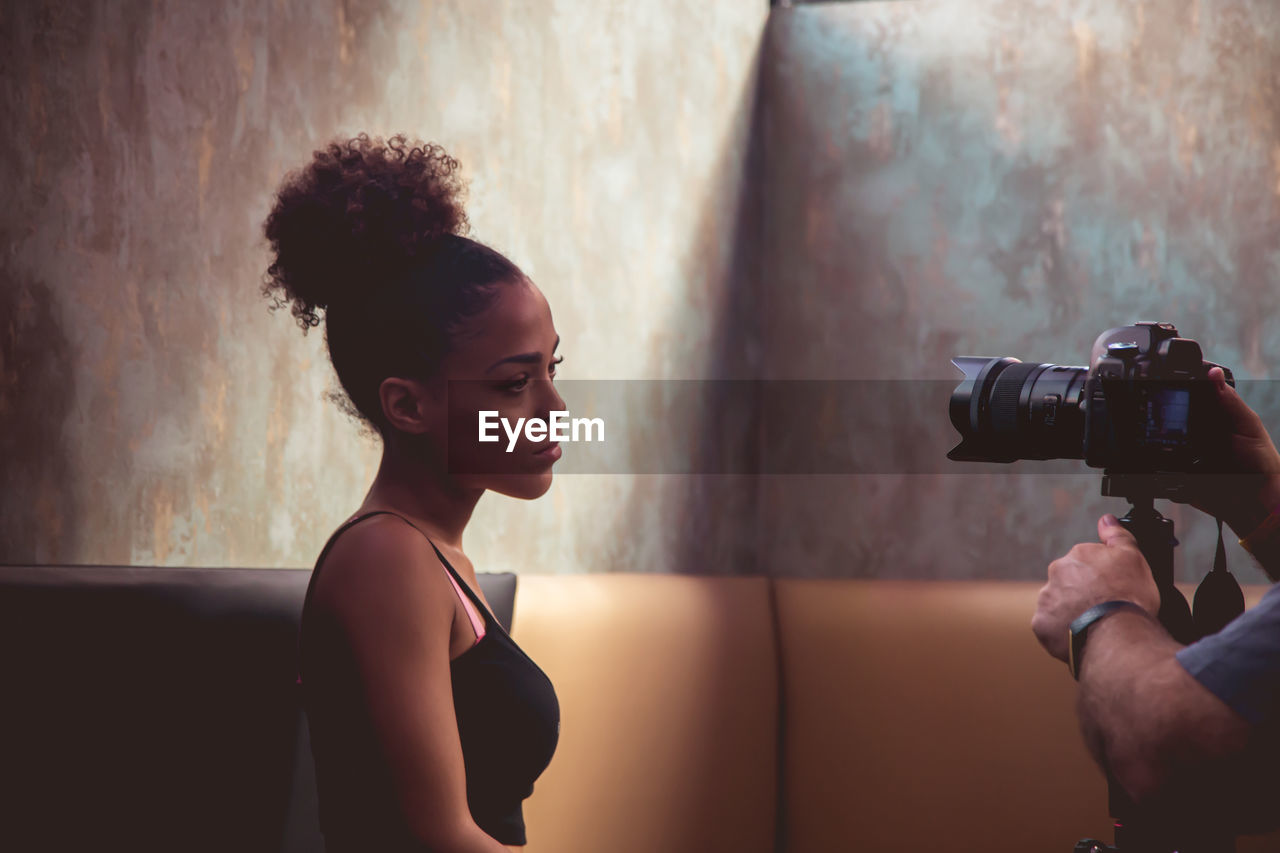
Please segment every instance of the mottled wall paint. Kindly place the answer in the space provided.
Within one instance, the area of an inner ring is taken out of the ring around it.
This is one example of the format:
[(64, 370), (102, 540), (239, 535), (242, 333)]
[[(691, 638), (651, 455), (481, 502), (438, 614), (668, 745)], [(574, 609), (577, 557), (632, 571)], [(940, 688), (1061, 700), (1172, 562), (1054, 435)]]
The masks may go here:
[[(5, 4), (0, 11), (0, 108), (7, 122), (0, 155), (0, 366), (1, 562), (270, 566), (310, 566), (331, 529), (361, 503), (380, 453), (323, 395), (337, 385), (318, 331), (304, 338), (285, 311), (271, 315), (258, 291), (268, 255), (259, 231), (280, 178), (336, 134), (406, 132), (440, 142), (464, 162), (475, 235), (512, 256), (548, 294), (564, 344), (566, 378), (677, 378), (750, 375), (751, 290), (730, 284), (750, 280), (747, 188), (759, 46), (768, 9), (764, 2), (457, 0), (450, 2), (67, 2)], [(492, 496), (480, 502), (467, 548), (480, 569), (489, 571), (738, 570), (751, 567), (755, 491), (749, 479), (562, 476), (543, 500), (525, 503)]]
[[(1059, 465), (980, 474), (935, 463), (953, 440), (942, 413), (952, 354), (991, 354), (1079, 364), (1098, 330), (1143, 316), (1171, 319), (1243, 378), (1267, 378), (1280, 343), (1264, 323), (1275, 307), (1276, 194), (1280, 187), (1276, 14), (1268, 3), (1041, 2), (861, 3), (775, 8), (757, 90), (757, 48), (766, 10), (756, 3), (473, 3), (25, 4), (0, 9), (0, 103), (11, 131), (3, 138), (0, 282), (0, 561), (308, 566), (329, 530), (361, 500), (379, 453), (322, 395), (335, 385), (319, 333), (303, 338), (284, 314), (270, 315), (256, 292), (267, 256), (258, 231), (277, 180), (333, 134), (404, 130), (445, 143), (467, 166), (476, 236), (511, 254), (548, 292), (565, 345), (567, 378), (727, 378), (936, 380), (944, 396), (848, 413), (835, 400), (820, 413), (820, 434), (911, 460), (910, 476), (564, 476), (535, 504), (486, 498), (467, 541), (484, 570), (770, 572), (775, 574), (1035, 577), (1115, 503), (1097, 497), (1097, 476)], [(785, 470), (807, 446), (787, 429), (793, 415), (768, 405), (739, 415), (763, 418), (762, 471)], [(1190, 576), (1209, 562), (1211, 527), (1195, 514), (1174, 509)], [(711, 454), (733, 420), (703, 422), (690, 444)]]
[[(951, 355), (1015, 356), (1026, 360), (1081, 365), (1100, 331), (1138, 319), (1168, 319), (1243, 379), (1269, 379), (1280, 362), (1280, 330), (1272, 321), (1280, 307), (1280, 6), (1268, 0), (1138, 0), (1126, 3), (1081, 0), (861, 3), (774, 7), (765, 56), (766, 284), (761, 293), (765, 374), (777, 379), (954, 380)], [(765, 478), (760, 498), (766, 564), (790, 575), (1040, 578), (1049, 560), (1095, 534), (1095, 519), (1123, 503), (1099, 497), (1099, 473), (1078, 464), (1019, 463), (989, 474), (939, 461), (955, 438), (946, 422), (947, 381), (929, 407), (849, 412), (842, 426), (858, 443), (912, 453), (912, 475)], [(1180, 534), (1180, 575), (1197, 577), (1211, 565), (1214, 527), (1195, 511), (1164, 505)], [(765, 466), (786, 440), (787, 411), (764, 412)], [(1261, 581), (1262, 576), (1230, 539), (1229, 563), (1243, 580)], [(904, 434), (920, 439), (906, 450)]]

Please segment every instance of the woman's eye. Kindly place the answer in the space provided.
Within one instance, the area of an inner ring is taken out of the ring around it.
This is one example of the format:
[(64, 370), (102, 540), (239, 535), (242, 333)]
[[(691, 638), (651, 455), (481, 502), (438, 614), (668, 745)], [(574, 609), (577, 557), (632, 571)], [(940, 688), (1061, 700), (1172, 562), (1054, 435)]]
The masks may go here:
[[(509, 382), (502, 386), (506, 390), (517, 393), (524, 390), (528, 386), (529, 378), (527, 375), (522, 375), (520, 379)], [(553, 378), (556, 376), (556, 366), (565, 360), (563, 356), (560, 357), (551, 362), (548, 369), (548, 375)]]

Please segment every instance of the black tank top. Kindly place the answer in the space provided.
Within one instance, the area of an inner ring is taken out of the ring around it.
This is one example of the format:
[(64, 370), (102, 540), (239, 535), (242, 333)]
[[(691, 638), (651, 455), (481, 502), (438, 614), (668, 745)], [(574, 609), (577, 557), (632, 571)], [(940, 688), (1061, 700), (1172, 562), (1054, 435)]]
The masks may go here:
[[(505, 846), (527, 844), (521, 802), (532, 793), (534, 781), (549, 764), (559, 737), (559, 706), (553, 685), (543, 671), (522, 651), (435, 546), (431, 543), (441, 562), (482, 615), (487, 629), (482, 639), (451, 662), (452, 693), (465, 768), (467, 797), (471, 815), (479, 827)], [(346, 522), (330, 537), (316, 562), (304, 601), (299, 637), (299, 671), (303, 705), (308, 717), (315, 768), (320, 820), (327, 853), (421, 851), (399, 809), (388, 765), (380, 758), (382, 747), (372, 730), (354, 660), (346, 643), (332, 629), (307, 633), (308, 604), (321, 564), (339, 534), (358, 521), (376, 514), (392, 514), (423, 532), (407, 519), (389, 511), (372, 511)]]

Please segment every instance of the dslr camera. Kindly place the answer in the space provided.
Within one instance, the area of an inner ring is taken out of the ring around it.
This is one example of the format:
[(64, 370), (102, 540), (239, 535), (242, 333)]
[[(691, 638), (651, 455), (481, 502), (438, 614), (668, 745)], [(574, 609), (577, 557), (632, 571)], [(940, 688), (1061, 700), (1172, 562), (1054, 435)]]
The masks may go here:
[[(1105, 469), (1103, 494), (1122, 495), (1138, 493), (1157, 498), (1178, 499), (1186, 486), (1182, 474), (1205, 471), (1213, 458), (1221, 454), (1228, 430), (1206, 377), (1209, 369), (1218, 365), (1204, 360), (1199, 343), (1181, 336), (1171, 323), (1145, 321), (1106, 330), (1094, 342), (1088, 367), (1023, 362), (1016, 358), (958, 357), (952, 360), (965, 376), (950, 398), (950, 417), (962, 440), (946, 455), (953, 461), (1010, 462), (1021, 459), (1084, 459), (1088, 466)], [(1227, 382), (1234, 386), (1232, 372), (1223, 367)]]

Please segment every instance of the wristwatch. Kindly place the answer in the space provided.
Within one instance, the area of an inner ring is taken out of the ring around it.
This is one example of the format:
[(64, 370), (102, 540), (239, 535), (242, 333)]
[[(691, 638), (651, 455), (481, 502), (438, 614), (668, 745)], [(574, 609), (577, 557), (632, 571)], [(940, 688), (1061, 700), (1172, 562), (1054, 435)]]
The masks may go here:
[(1136, 603), (1125, 600), (1111, 600), (1092, 606), (1069, 624), (1068, 664), (1072, 677), (1078, 681), (1080, 665), (1088, 632), (1091, 626), (1105, 616), (1119, 610), (1131, 609), (1145, 614), (1146, 610)]

